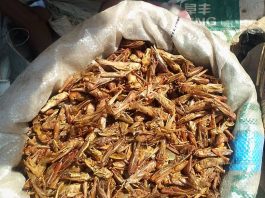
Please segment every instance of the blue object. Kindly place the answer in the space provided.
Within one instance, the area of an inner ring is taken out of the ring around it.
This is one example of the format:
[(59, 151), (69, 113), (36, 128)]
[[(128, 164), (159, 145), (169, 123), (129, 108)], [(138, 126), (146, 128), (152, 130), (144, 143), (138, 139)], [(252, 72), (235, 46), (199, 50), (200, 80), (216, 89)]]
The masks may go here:
[(229, 169), (229, 170), (240, 171), (255, 172), (259, 172), (261, 167), (262, 160), (262, 156), (261, 154), (263, 150), (263, 147), (264, 137), (262, 133), (255, 131), (248, 130), (244, 131), (238, 131), (235, 137), (235, 139), (232, 143), (232, 148), (234, 152), (233, 155)]
[(45, 8), (46, 7), (44, 1), (42, 0), (37, 0), (35, 1), (28, 6), (33, 7), (40, 7)]

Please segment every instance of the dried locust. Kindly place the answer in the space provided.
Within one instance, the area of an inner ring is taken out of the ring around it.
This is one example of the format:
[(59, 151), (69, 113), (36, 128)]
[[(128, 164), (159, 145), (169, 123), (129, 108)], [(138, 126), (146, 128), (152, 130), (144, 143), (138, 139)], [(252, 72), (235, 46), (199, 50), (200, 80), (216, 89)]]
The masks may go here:
[(225, 104), (226, 98), (223, 94), (224, 88), (218, 79), (212, 76), (201, 66), (196, 66), (190, 61), (179, 55), (174, 55), (143, 41), (137, 41), (123, 40), (118, 50), (105, 59), (98, 58), (85, 70), (68, 78), (57, 94), (51, 97), (33, 121), (29, 125), (28, 140), (24, 149), (23, 161), (27, 178), (24, 188), (32, 197), (90, 197), (94, 198), (107, 197), (195, 197), (220, 197), (219, 187), (224, 170), (223, 166), (229, 163), (229, 156), (233, 153), (227, 143), (234, 138), (231, 132), (236, 116), (229, 106)]

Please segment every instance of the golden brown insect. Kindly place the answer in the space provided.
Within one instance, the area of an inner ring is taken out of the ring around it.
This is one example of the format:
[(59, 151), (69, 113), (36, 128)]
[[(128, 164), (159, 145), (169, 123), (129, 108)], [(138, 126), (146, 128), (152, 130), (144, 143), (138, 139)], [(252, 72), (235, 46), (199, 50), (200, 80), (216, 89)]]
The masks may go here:
[(156, 47), (145, 41), (135, 41), (123, 40), (119, 49), (108, 57), (98, 58), (89, 65), (87, 69), (68, 78), (58, 92), (52, 97), (48, 101), (29, 125), (28, 140), (24, 149), (23, 161), (27, 178), (24, 188), (31, 197), (54, 197), (58, 198), (71, 197), (83, 198), (140, 197), (156, 198), (177, 197), (183, 198), (220, 197), (219, 188), (224, 171), (223, 166), (228, 163), (232, 151), (229, 146), (229, 141), (233, 139), (232, 129), (236, 115), (226, 103), (226, 98), (223, 94), (223, 87), (219, 80), (213, 76), (201, 66), (197, 66), (180, 55), (174, 55)]

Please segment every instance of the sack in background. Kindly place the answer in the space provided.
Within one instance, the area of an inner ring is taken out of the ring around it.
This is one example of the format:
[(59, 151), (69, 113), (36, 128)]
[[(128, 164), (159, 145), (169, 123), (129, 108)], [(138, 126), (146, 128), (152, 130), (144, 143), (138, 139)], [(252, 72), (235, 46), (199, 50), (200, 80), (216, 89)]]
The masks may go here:
[(61, 36), (69, 32), (78, 24), (82, 22), (86, 19), (96, 14), (99, 10), (101, 6), (102, 0), (74, 0), (76, 1), (68, 0), (46, 0), (47, 7), (51, 13), (52, 17), (49, 21), (50, 25), (57, 34)]
[(231, 42), (233, 37), (258, 19), (264, 16), (265, 7), (264, 1), (256, 0), (224, 0), (220, 1), (212, 0), (149, 0), (149, 2), (165, 7), (172, 5), (177, 5), (187, 10), (191, 16), (192, 20), (196, 22), (204, 25), (224, 40)]

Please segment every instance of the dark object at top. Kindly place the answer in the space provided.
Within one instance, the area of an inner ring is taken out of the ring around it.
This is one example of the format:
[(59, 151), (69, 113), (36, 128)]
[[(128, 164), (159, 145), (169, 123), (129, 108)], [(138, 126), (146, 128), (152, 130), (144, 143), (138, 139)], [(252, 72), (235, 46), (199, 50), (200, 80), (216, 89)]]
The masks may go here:
[(259, 44), (263, 42), (265, 42), (265, 33), (262, 29), (258, 28), (256, 29), (249, 29), (245, 31), (240, 35), (239, 40), (240, 49), (239, 53), (237, 57), (238, 58), (240, 62), (244, 59), (249, 51)]

